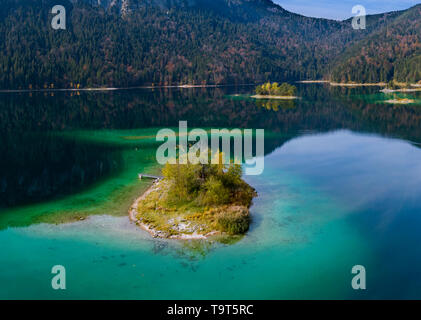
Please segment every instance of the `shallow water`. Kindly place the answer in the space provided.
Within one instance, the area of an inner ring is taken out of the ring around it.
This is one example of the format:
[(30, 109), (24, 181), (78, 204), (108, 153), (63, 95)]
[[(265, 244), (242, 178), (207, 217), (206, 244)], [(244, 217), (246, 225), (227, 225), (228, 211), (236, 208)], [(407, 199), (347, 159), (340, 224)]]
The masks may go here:
[[(34, 97), (48, 121), (40, 124), (23, 114), (5, 135), (16, 149), (7, 156), (14, 157), (31, 149), (33, 145), (11, 133), (27, 131), (17, 127), (20, 121), (27, 121), (27, 128), (46, 138), (43, 161), (52, 171), (42, 175), (28, 167), (22, 179), (53, 190), (49, 194), (17, 184), (2, 192), (20, 191), (26, 196), (5, 204), (0, 213), (0, 298), (103, 299), (205, 299), (388, 298), (421, 298), (421, 250), (417, 244), (420, 240), (421, 151), (416, 144), (421, 141), (419, 130), (419, 111), (413, 106), (400, 107), (399, 117), (391, 118), (394, 109), (389, 106), (353, 98), (366, 92), (350, 89), (334, 90), (316, 85), (299, 87), (302, 98), (293, 109), (268, 110), (254, 105), (252, 101), (226, 99), (226, 93), (247, 93), (248, 88), (232, 88), (229, 92), (210, 90), (104, 93), (95, 99), (88, 94), (84, 97)], [(259, 193), (251, 209), (252, 225), (246, 236), (234, 244), (158, 240), (129, 223), (126, 213), (129, 205), (148, 185), (136, 179), (137, 172), (156, 172), (154, 134), (160, 126), (175, 126), (180, 119), (191, 119), (192, 126), (215, 127), (234, 126), (266, 129), (265, 169), (262, 175), (244, 177)], [(358, 264), (367, 268), (367, 291), (354, 291), (351, 287), (351, 267)], [(57, 292), (51, 288), (51, 267), (58, 264), (66, 266), (67, 290)], [(9, 181), (6, 170), (17, 172), (25, 166), (40, 167), (39, 153), (31, 151), (32, 156), (21, 163), (2, 164), (3, 180)], [(9, 106), (20, 106), (29, 98), (8, 96), (2, 110), (4, 120)], [(48, 104), (61, 99), (68, 102), (61, 112), (49, 111)], [(94, 162), (99, 163), (79, 172), (74, 166)], [(52, 166), (62, 150), (62, 168)], [(95, 102), (110, 100), (104, 109), (96, 109)], [(162, 106), (166, 106), (167, 113), (163, 115)], [(129, 119), (141, 119), (138, 124)], [(81, 222), (78, 217), (89, 217)], [(63, 175), (63, 171), (74, 175)]]

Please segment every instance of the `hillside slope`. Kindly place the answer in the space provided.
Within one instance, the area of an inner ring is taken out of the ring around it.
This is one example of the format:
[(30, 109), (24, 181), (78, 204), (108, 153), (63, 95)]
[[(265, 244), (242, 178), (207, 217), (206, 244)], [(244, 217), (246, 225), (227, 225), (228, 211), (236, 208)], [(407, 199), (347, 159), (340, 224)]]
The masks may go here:
[[(310, 18), (289, 12), (267, 0), (64, 0), (63, 4), (67, 11), (67, 30), (53, 30), (50, 25), (52, 17), (50, 11), (57, 1), (47, 0), (3, 0), (0, 19), (0, 88), (18, 89), (54, 87), (68, 88), (73, 87), (116, 86), (194, 84), (258, 83), (269, 80), (294, 80), (327, 77), (338, 78), (340, 70), (352, 59), (351, 53), (358, 54), (360, 45), (369, 46), (375, 34), (396, 19), (412, 19), (412, 15), (405, 16), (406, 11), (368, 17), (367, 31), (353, 30), (350, 21), (341, 22), (324, 19)], [(403, 70), (419, 62), (416, 55), (407, 60), (400, 60), (395, 63)], [(414, 23), (414, 29), (420, 24)], [(410, 41), (419, 41), (412, 37)]]
[(338, 56), (336, 60), (332, 65), (329, 76), (333, 81), (344, 82), (354, 81), (357, 82), (386, 82), (393, 79), (402, 82), (416, 82), (421, 80), (421, 5), (418, 5), (387, 19), (387, 23), (371, 33), (365, 38), (348, 48), (342, 55)]

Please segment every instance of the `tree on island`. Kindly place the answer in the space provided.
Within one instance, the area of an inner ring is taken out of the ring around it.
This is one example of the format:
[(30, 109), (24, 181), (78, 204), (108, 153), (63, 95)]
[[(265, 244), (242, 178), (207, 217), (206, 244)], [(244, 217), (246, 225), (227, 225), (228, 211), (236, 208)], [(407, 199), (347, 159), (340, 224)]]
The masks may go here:
[[(164, 177), (163, 181), (165, 185), (158, 196), (151, 194), (143, 201), (139, 203), (139, 217), (153, 226), (157, 229), (164, 230), (168, 234), (175, 233), (168, 225), (168, 219), (182, 218), (190, 223), (199, 224), (207, 232), (218, 230), (231, 235), (243, 234), (248, 230), (250, 221), (249, 210), (253, 199), (258, 193), (242, 179), (242, 166), (234, 163), (222, 164), (223, 155), (220, 153), (216, 155), (220, 160), (219, 164), (193, 164), (189, 162), (185, 164), (166, 164), (162, 171)], [(154, 212), (159, 207), (159, 216)]]
[(256, 87), (255, 91), (257, 95), (274, 96), (294, 96), (296, 93), (297, 88), (293, 85), (291, 85), (287, 83), (283, 83), (280, 85), (276, 82), (272, 83), (268, 82), (266, 83)]
[(226, 164), (222, 163), (223, 154), (219, 153), (216, 157), (219, 157), (219, 164), (193, 164), (188, 161), (186, 164), (166, 164), (162, 171), (165, 179), (171, 182), (167, 200), (171, 203), (183, 203), (193, 201), (198, 205), (205, 206), (232, 204), (244, 205), (248, 206), (255, 195), (254, 190), (246, 183), (241, 179), (242, 173), (242, 169), (241, 165), (232, 163)]

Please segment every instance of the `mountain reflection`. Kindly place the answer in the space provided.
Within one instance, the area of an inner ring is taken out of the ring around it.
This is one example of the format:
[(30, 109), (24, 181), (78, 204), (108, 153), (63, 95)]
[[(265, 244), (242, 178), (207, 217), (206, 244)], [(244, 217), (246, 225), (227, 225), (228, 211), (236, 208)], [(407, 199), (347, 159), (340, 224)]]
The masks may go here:
[(298, 95), (302, 98), (285, 107), (279, 106), (275, 108), (251, 99), (230, 99), (227, 95), (251, 93), (254, 87), (235, 87), (180, 89), (139, 89), (103, 92), (57, 92), (1, 93), (0, 110), (0, 132), (2, 139), (0, 147), (0, 206), (13, 206), (77, 191), (111, 174), (118, 172), (125, 165), (118, 146), (113, 146), (82, 142), (75, 139), (63, 139), (55, 133), (76, 130), (124, 129), (167, 127), (177, 127), (180, 120), (187, 120), (190, 129), (196, 127), (264, 129), (275, 134), (265, 141), (265, 154), (270, 153), (288, 140), (307, 131), (323, 132), (344, 128), (357, 131), (397, 137), (419, 143), (421, 139), (421, 111), (415, 106), (402, 106), (398, 108), (353, 97), (365, 94), (375, 94), (376, 88), (363, 89), (333, 88), (317, 85), (298, 85)]

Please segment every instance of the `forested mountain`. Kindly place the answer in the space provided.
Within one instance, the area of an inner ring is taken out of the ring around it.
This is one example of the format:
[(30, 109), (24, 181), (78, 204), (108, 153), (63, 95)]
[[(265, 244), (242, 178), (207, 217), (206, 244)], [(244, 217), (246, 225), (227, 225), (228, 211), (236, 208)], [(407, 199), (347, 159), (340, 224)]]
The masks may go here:
[(52, 0), (2, 0), (2, 9), (0, 13), (0, 88), (6, 89), (90, 87), (101, 86), (169, 85), (188, 84), (259, 83), (265, 81), (279, 81), (329, 77), (335, 80), (356, 81), (375, 81), (394, 78), (419, 81), (420, 54), (420, 6), (404, 11), (368, 17), (366, 30), (353, 30), (349, 20), (341, 22), (331, 20), (306, 17), (289, 12), (268, 0), (64, 0), (60, 2), (66, 9), (66, 30), (54, 30), (51, 26), (51, 8), (58, 3)]
[(402, 82), (416, 82), (421, 80), (421, 5), (417, 6), (393, 16), (389, 18), (387, 23), (374, 31), (366, 38), (349, 47), (344, 54), (338, 57), (332, 67), (331, 77), (334, 81), (345, 82), (351, 81), (362, 82), (376, 82), (381, 81), (386, 82), (392, 79)]

